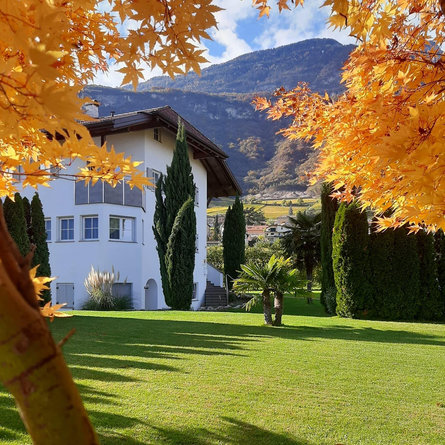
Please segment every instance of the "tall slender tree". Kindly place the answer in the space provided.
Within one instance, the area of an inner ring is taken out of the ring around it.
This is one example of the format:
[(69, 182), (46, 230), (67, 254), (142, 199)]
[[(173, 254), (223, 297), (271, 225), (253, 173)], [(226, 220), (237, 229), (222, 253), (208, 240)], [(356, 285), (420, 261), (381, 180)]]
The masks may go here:
[(167, 248), (168, 238), (169, 235), (167, 231), (167, 212), (164, 199), (165, 187), (165, 180), (163, 175), (161, 174), (156, 186), (155, 193), (155, 207), (153, 231), (157, 245), (157, 249), (160, 266), (160, 272), (163, 292), (165, 301), (168, 306), (172, 305), (171, 299), (170, 284), (167, 273), (167, 269), (165, 260), (165, 256)]
[(399, 299), (395, 298), (398, 293), (397, 290), (398, 281), (394, 269), (394, 239), (395, 233), (393, 229), (389, 229), (382, 232), (377, 232), (376, 221), (371, 226), (373, 230), (369, 239), (369, 250), (370, 278), (372, 283), (373, 305), (370, 309), (371, 315), (381, 318), (390, 319), (395, 319), (394, 306), (399, 307), (400, 303)]
[(23, 197), (22, 201), (23, 205), (24, 213), (27, 229), (28, 236), (30, 243), (33, 243), (32, 239), (31, 226), (31, 206), (30, 202), (27, 197)]
[(392, 261), (390, 266), (392, 270), (392, 283), (387, 284), (393, 288), (391, 298), (386, 303), (381, 313), (383, 317), (395, 320), (400, 319), (413, 320), (418, 314), (420, 302), (420, 275), (419, 258), (417, 248), (416, 235), (410, 234), (406, 227), (401, 227), (394, 230), (394, 247)]
[(185, 310), (189, 309), (193, 296), (193, 275), (195, 262), (196, 242), (196, 217), (193, 205), (186, 204), (190, 199), (193, 204), (196, 190), (189, 158), (184, 125), (179, 121), (175, 148), (171, 165), (167, 169), (167, 177), (159, 179), (156, 194), (156, 205), (153, 230), (155, 235), (160, 263), (162, 284), (166, 303), (173, 309)]
[(333, 267), (337, 293), (337, 314), (346, 317), (358, 317), (364, 315), (372, 307), (371, 296), (371, 290), (369, 281), (368, 252), (368, 225), (366, 213), (361, 212), (357, 203), (353, 202), (349, 204), (342, 203), (337, 212), (334, 225), (332, 242), (333, 248)]
[(237, 278), (242, 265), (245, 261), (245, 242), (246, 224), (243, 209), (243, 205), (237, 195), (233, 207), (229, 207), (226, 213), (224, 224), (223, 241), (224, 272), (228, 278), (229, 287), (232, 287), (233, 280)]
[[(32, 262), (32, 266), (39, 266), (37, 270), (36, 276), (51, 277), (51, 270), (49, 258), (49, 254), (43, 209), (38, 193), (35, 193), (30, 204), (30, 224), (28, 227), (28, 235), (29, 233), (31, 243), (35, 246), (35, 249)], [(42, 292), (41, 297), (44, 303), (51, 301), (51, 293), (50, 288)]]
[(213, 240), (215, 241), (219, 241), (220, 237), (220, 227), (219, 218), (219, 214), (216, 214), (215, 217), (213, 228)]
[(445, 310), (443, 302), (441, 298), (437, 270), (437, 266), (434, 260), (435, 255), (434, 246), (434, 236), (430, 233), (426, 233), (423, 229), (416, 233), (420, 267), (420, 303), (419, 318), (425, 320), (438, 320), (442, 319)]
[[(320, 300), (327, 310), (328, 310), (325, 300), (326, 293), (329, 291), (334, 292), (335, 286), (334, 274), (332, 264), (332, 233), (335, 219), (335, 215), (338, 208), (337, 200), (330, 196), (333, 192), (332, 186), (329, 182), (322, 185), (321, 198), (321, 222), (320, 243), (321, 265), (321, 291)], [(334, 309), (329, 306), (331, 311)]]
[(23, 201), (19, 193), (15, 193), (13, 202), (8, 196), (5, 200), (3, 208), (5, 219), (9, 233), (17, 245), (21, 254), (26, 257), (30, 250), (30, 244), (24, 210)]
[(435, 237), (436, 264), (437, 266), (438, 281), (441, 295), (441, 301), (445, 306), (445, 236), (444, 231), (440, 230), (436, 232)]

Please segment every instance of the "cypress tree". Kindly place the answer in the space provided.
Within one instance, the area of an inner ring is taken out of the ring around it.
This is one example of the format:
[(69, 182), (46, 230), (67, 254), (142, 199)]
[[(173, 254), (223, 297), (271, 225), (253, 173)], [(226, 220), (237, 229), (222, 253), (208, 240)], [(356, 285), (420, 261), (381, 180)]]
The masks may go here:
[(34, 244), (33, 237), (32, 238), (31, 218), (31, 205), (27, 197), (24, 197), (22, 200), (26, 225), (27, 229), (28, 237), (30, 244)]
[(159, 259), (161, 279), (164, 297), (165, 301), (168, 306), (172, 305), (170, 288), (170, 284), (167, 273), (167, 268), (165, 260), (165, 256), (167, 248), (168, 239), (167, 226), (167, 212), (164, 201), (165, 185), (164, 176), (161, 174), (156, 186), (155, 193), (155, 206), (153, 230), (157, 246), (157, 250)]
[(220, 226), (219, 219), (219, 215), (218, 213), (215, 217), (213, 231), (213, 239), (214, 241), (218, 241), (220, 237)]
[[(167, 304), (174, 309), (189, 309), (193, 296), (193, 276), (195, 261), (196, 239), (196, 217), (193, 205), (182, 206), (190, 199), (194, 202), (195, 192), (195, 186), (188, 154), (185, 130), (183, 124), (179, 121), (175, 148), (171, 165), (167, 169), (167, 174), (163, 183), (159, 190), (156, 198), (157, 202), (153, 228), (158, 245), (158, 253), (160, 260), (164, 294)], [(176, 227), (173, 233), (173, 228), (176, 221), (181, 228)], [(179, 213), (182, 208), (181, 217), (177, 219)], [(167, 260), (167, 252), (169, 252), (168, 263)], [(165, 198), (161, 197), (164, 191)], [(174, 247), (169, 249), (169, 245)]]
[(400, 319), (413, 320), (418, 312), (419, 306), (419, 293), (420, 289), (419, 272), (419, 260), (417, 252), (417, 246), (416, 237), (408, 232), (408, 228), (402, 227), (394, 230), (394, 246), (392, 264), (392, 280), (394, 288), (391, 299), (386, 304), (386, 318), (394, 320)]
[(394, 280), (393, 264), (394, 258), (394, 239), (395, 233), (393, 229), (388, 229), (382, 232), (373, 231), (369, 238), (369, 253), (370, 279), (372, 284), (373, 306), (370, 310), (371, 316), (387, 319), (394, 319), (393, 308), (398, 306), (398, 299), (394, 297), (397, 292), (396, 286), (397, 284)]
[[(51, 271), (49, 259), (49, 254), (43, 209), (38, 193), (35, 193), (32, 199), (30, 207), (30, 216), (31, 224), (28, 232), (31, 236), (31, 242), (35, 245), (35, 249), (32, 264), (33, 267), (39, 265), (36, 275), (50, 277), (51, 275)], [(45, 303), (51, 301), (51, 293), (49, 289), (42, 292), (41, 296)]]
[(232, 288), (232, 281), (238, 277), (238, 273), (241, 269), (241, 264), (245, 263), (245, 239), (246, 227), (243, 206), (238, 196), (237, 196), (232, 207), (229, 206), (224, 223), (223, 243), (224, 273), (229, 276), (229, 287)]
[(333, 251), (333, 266), (335, 282), (337, 290), (337, 314), (346, 317), (355, 317), (366, 315), (372, 305), (371, 298), (372, 298), (369, 280), (368, 235), (368, 225), (366, 213), (361, 212), (357, 204), (354, 202), (348, 205), (342, 202), (337, 212), (334, 225), (332, 241)]
[(332, 188), (331, 184), (325, 183), (322, 185), (321, 198), (321, 229), (320, 238), (321, 260), (321, 290), (320, 301), (325, 307), (328, 312), (335, 313), (335, 308), (331, 307), (331, 305), (326, 305), (326, 293), (329, 291), (336, 294), (334, 275), (332, 264), (332, 233), (335, 219), (335, 215), (338, 208), (337, 200), (332, 198), (329, 196), (332, 192)]
[(10, 234), (17, 245), (21, 254), (25, 256), (30, 252), (30, 244), (27, 231), (27, 226), (25, 218), (23, 203), (22, 199), (19, 193), (15, 193), (13, 202), (8, 196), (4, 202), (3, 208), (5, 220)]
[(437, 268), (438, 280), (441, 297), (442, 304), (445, 305), (445, 236), (444, 231), (440, 230), (436, 232), (435, 237), (436, 264)]
[(419, 318), (423, 320), (438, 320), (442, 319), (444, 312), (443, 300), (441, 298), (436, 264), (434, 259), (435, 255), (434, 248), (434, 240), (433, 235), (422, 230), (416, 234), (420, 268), (420, 303)]
[[(165, 257), (166, 271), (169, 282), (171, 295), (172, 308), (179, 310), (189, 310), (192, 298), (193, 288), (193, 274), (190, 281), (190, 270), (184, 266), (184, 257), (182, 253), (185, 245), (189, 242), (188, 237), (186, 219), (190, 217), (190, 212), (194, 212), (194, 199), (191, 196), (183, 205), (176, 216), (168, 241)], [(185, 298), (186, 294), (190, 295), (190, 298)], [(195, 251), (194, 248), (192, 253), (194, 257)], [(191, 286), (188, 290), (185, 286)]]

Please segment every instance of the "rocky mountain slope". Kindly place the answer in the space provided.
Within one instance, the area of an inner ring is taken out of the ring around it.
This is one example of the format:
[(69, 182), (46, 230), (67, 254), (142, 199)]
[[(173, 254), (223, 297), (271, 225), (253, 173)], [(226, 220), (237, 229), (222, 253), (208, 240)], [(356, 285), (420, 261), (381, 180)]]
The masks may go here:
[(337, 93), (341, 91), (340, 80), (340, 69), (354, 46), (350, 45), (343, 45), (332, 39), (311, 39), (277, 48), (254, 52), (240, 56), (225, 63), (211, 66), (203, 70), (201, 76), (190, 74), (173, 80), (166, 76), (156, 77), (139, 85), (139, 91), (149, 91), (154, 88), (173, 88), (185, 91), (195, 91), (211, 93), (250, 93), (271, 92), (282, 85), (287, 89), (294, 87), (298, 81), (309, 82), (314, 90), (324, 92)]
[(274, 49), (246, 54), (223, 64), (211, 66), (203, 70), (202, 77), (190, 75), (173, 80), (163, 77), (154, 78), (140, 85), (138, 92), (123, 88), (112, 88), (97, 86), (87, 86), (87, 94), (101, 103), (99, 110), (101, 116), (114, 112), (118, 113), (169, 105), (228, 153), (230, 166), (245, 192), (269, 189), (304, 189), (305, 185), (301, 177), (302, 165), (311, 163), (311, 151), (307, 144), (301, 143), (288, 144), (276, 131), (285, 126), (285, 121), (268, 121), (263, 113), (255, 111), (251, 103), (255, 93), (267, 94), (282, 85), (289, 89), (301, 81), (308, 81), (312, 88), (321, 92), (338, 93), (342, 91), (340, 83), (340, 69), (353, 47), (349, 45), (345, 46), (331, 39), (314, 39)]

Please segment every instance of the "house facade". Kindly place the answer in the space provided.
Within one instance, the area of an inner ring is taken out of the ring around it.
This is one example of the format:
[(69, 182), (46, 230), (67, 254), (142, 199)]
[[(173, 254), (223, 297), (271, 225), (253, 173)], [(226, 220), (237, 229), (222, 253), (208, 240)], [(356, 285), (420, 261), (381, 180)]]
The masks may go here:
[[(92, 266), (98, 270), (119, 272), (120, 278), (116, 286), (120, 294), (130, 296), (134, 309), (151, 310), (166, 309), (162, 288), (157, 250), (152, 228), (155, 204), (154, 187), (147, 187), (142, 191), (136, 188), (131, 189), (127, 184), (120, 184), (114, 188), (100, 181), (94, 185), (62, 179), (52, 181), (51, 188), (39, 188), (38, 192), (44, 209), (52, 273), (56, 278), (51, 284), (53, 303), (66, 303), (69, 308), (80, 309), (88, 297), (83, 283)], [(140, 167), (154, 183), (161, 173), (165, 173), (172, 160), (179, 115), (169, 107), (153, 109), (104, 117), (85, 123), (96, 143), (101, 146), (106, 140), (107, 145), (141, 163)], [(182, 119), (185, 126), (191, 166), (196, 186), (195, 207), (197, 231), (194, 278), (195, 287), (192, 309), (198, 309), (203, 302), (207, 279), (206, 246), (207, 223), (206, 212), (208, 202), (215, 197), (236, 195), (241, 190), (226, 164), (227, 155), (188, 122)], [(83, 164), (76, 160), (63, 174), (75, 173)], [(31, 197), (33, 190), (25, 188), (22, 195)]]

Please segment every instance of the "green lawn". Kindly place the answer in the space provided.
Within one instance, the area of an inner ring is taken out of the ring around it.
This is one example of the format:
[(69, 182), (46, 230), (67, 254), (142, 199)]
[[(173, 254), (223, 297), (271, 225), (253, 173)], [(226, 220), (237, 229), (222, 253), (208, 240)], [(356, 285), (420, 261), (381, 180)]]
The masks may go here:
[[(103, 444), (268, 444), (272, 445), (327, 444), (445, 444), (445, 325), (362, 321), (325, 317), (318, 302), (308, 306), (303, 299), (289, 299), (285, 303), (284, 327), (274, 328), (262, 326), (262, 315), (257, 313), (163, 312), (77, 313), (74, 318), (57, 320), (52, 325), (55, 337), (60, 340), (73, 326), (78, 331), (64, 347), (65, 355)], [(0, 389), (0, 444), (30, 444), (9, 395)]]

